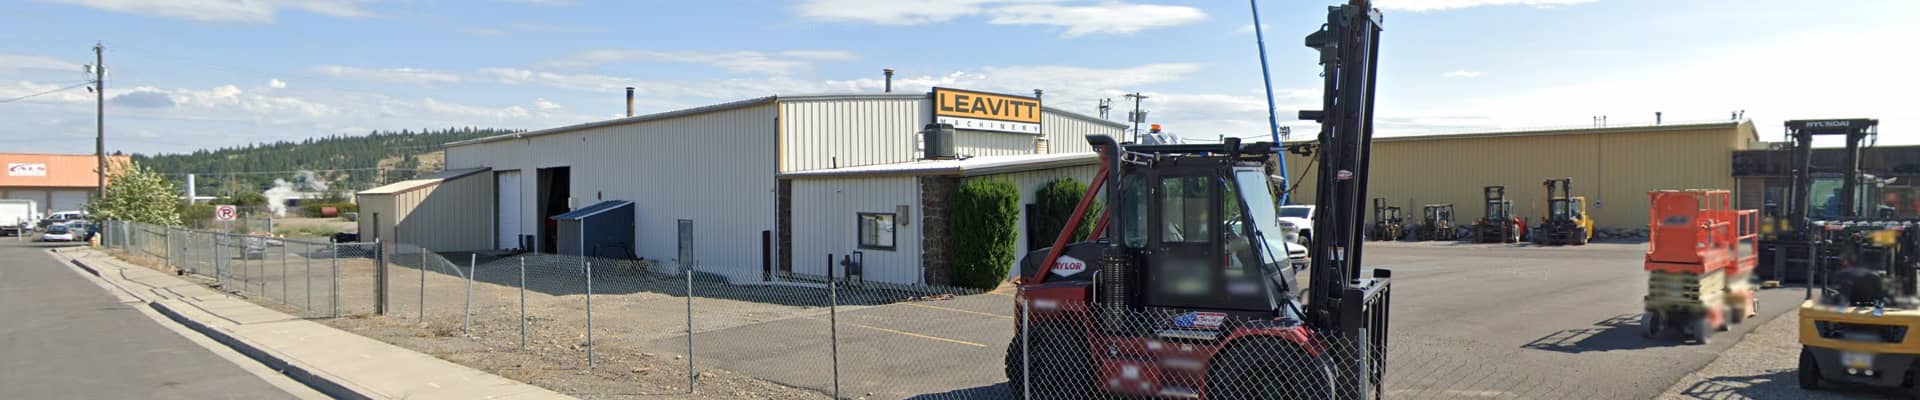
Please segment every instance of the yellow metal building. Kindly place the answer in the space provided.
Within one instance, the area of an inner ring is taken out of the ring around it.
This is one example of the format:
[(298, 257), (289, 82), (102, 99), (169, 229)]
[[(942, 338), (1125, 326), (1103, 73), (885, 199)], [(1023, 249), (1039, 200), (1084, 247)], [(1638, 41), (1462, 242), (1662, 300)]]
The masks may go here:
[[(1482, 187), (1503, 184), (1517, 214), (1536, 224), (1546, 212), (1544, 180), (1571, 176), (1574, 196), (1586, 196), (1596, 227), (1608, 229), (1645, 229), (1648, 221), (1648, 190), (1706, 188), (1739, 191), (1731, 172), (1732, 151), (1761, 146), (1751, 121), (1474, 133), (1375, 138), (1371, 160), (1369, 197), (1385, 197), (1390, 205), (1402, 206), (1407, 218), (1418, 223), (1422, 204), (1453, 203), (1456, 224), (1466, 224), (1485, 215)], [(1287, 160), (1294, 178), (1308, 172), (1293, 198), (1296, 203), (1312, 203), (1317, 171), (1305, 171), (1312, 159), (1289, 153)], [(1365, 214), (1372, 223), (1372, 209)]]

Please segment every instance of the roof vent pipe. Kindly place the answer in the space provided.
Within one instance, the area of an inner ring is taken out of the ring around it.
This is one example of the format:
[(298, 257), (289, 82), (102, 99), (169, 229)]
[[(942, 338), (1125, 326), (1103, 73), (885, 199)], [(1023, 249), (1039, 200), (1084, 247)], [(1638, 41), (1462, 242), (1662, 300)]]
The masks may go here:
[(895, 70), (890, 68), (882, 69), (885, 79), (885, 85), (884, 89), (886, 93), (892, 93), (892, 80)]
[(626, 117), (634, 117), (634, 87), (625, 87), (626, 99)]
[(1656, 119), (1655, 124), (1659, 126), (1662, 122), (1662, 112), (1660, 112), (1656, 111)]
[(1033, 91), (1035, 99), (1041, 99), (1043, 94), (1043, 90), (1041, 89), (1034, 89)]

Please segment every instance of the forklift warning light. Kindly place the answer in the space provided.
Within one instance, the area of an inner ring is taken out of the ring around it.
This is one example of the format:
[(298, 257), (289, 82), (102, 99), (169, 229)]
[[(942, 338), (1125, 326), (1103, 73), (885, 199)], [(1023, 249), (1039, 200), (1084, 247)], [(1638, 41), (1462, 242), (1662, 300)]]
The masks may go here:
[(1217, 329), (1224, 320), (1225, 314), (1212, 312), (1190, 312), (1178, 316), (1173, 319), (1173, 325), (1178, 328), (1201, 329)]

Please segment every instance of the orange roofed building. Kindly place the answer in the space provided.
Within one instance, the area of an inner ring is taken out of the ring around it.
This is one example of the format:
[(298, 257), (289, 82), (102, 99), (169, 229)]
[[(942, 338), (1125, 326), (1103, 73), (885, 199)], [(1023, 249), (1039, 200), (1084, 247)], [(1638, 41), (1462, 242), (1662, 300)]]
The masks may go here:
[[(5, 173), (0, 175), (0, 198), (32, 200), (44, 214), (61, 211), (81, 211), (98, 188), (97, 157), (91, 154), (0, 153), (0, 165), (5, 166)], [(131, 159), (127, 156), (109, 156), (109, 168), (115, 170), (129, 164)]]

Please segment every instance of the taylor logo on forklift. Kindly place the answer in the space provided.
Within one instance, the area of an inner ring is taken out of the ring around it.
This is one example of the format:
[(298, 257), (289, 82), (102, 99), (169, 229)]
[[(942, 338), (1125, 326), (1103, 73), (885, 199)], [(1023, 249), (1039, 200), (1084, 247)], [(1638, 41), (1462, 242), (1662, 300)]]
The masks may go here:
[(1062, 255), (1059, 259), (1053, 266), (1051, 273), (1058, 276), (1065, 277), (1076, 275), (1086, 269), (1086, 263), (1079, 259), (1070, 256)]

